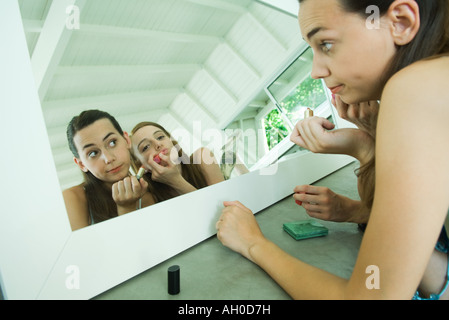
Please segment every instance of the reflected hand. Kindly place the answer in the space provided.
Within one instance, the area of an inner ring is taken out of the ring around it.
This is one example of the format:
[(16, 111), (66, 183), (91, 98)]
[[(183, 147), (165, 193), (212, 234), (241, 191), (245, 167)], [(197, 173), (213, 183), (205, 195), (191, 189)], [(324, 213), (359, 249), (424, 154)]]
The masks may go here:
[(248, 259), (252, 260), (250, 253), (251, 247), (260, 241), (265, 239), (261, 231), (252, 211), (239, 202), (237, 201), (223, 203), (225, 207), (222, 211), (222, 215), (216, 224), (217, 234), (218, 239), (222, 242), (223, 245), (239, 253)]
[(379, 110), (379, 104), (377, 100), (374, 100), (360, 103), (352, 104), (347, 104), (341, 100), (341, 98), (337, 95), (332, 98), (332, 103), (335, 107), (340, 117), (356, 125), (360, 129), (368, 133), (373, 137), (375, 136), (375, 132), (377, 119)]
[(166, 155), (162, 153), (160, 153), (152, 159), (149, 159), (148, 164), (151, 169), (151, 180), (169, 185), (173, 187), (177, 185), (181, 181), (183, 180), (181, 173), (177, 165), (172, 162), (170, 158), (170, 155)]
[(147, 192), (148, 184), (142, 177), (139, 181), (133, 176), (129, 176), (124, 179), (113, 184), (112, 189), (112, 196), (117, 205), (119, 214), (123, 214), (134, 210), (138, 207), (136, 205), (138, 200)]

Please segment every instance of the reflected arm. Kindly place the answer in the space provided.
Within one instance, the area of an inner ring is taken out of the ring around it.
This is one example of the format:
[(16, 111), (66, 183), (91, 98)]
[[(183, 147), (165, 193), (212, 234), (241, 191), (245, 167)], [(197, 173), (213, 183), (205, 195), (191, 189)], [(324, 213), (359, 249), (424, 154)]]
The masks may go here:
[(201, 148), (196, 151), (193, 155), (194, 160), (200, 157), (201, 161), (200, 163), (201, 169), (204, 175), (208, 185), (212, 185), (224, 181), (224, 178), (217, 161), (213, 153), (209, 149), (205, 148)]
[(63, 191), (63, 197), (65, 204), (69, 220), (73, 231), (86, 227), (90, 224), (90, 219), (88, 209), (87, 200), (84, 191), (83, 186), (79, 185)]

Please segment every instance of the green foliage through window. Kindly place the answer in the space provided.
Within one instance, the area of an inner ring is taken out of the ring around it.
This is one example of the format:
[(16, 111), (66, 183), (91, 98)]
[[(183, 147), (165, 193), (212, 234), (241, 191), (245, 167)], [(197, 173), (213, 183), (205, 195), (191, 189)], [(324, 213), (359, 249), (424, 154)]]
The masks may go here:
[[(306, 108), (310, 108), (313, 110), (327, 99), (324, 89), (320, 80), (313, 79), (309, 76), (306, 80), (302, 81), (295, 89), (280, 102), (280, 106), (285, 115), (286, 115), (293, 125), (298, 121), (302, 119)], [(283, 118), (280, 112), (276, 107), (264, 118), (265, 129), (268, 146), (270, 150), (290, 134), (286, 126)]]
[(264, 122), (265, 126), (265, 130), (268, 146), (270, 150), (286, 137), (289, 133), (285, 125), (279, 110), (275, 108), (266, 116)]
[(294, 125), (298, 120), (302, 119), (304, 111), (307, 107), (313, 110), (325, 101), (327, 97), (322, 84), (321, 80), (313, 79), (309, 76), (307, 79), (302, 82), (288, 95), (280, 102), (280, 106)]

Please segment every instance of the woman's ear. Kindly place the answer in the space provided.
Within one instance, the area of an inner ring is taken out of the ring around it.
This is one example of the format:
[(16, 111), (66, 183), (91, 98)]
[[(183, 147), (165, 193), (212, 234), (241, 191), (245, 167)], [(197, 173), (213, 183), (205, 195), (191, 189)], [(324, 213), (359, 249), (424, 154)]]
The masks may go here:
[(123, 132), (123, 137), (124, 137), (127, 143), (129, 149), (131, 149), (132, 145), (132, 143), (130, 137), (126, 131)]
[(419, 30), (420, 26), (420, 18), (419, 7), (415, 0), (395, 0), (391, 5), (389, 9), (387, 14), (390, 21), (390, 27), (391, 33), (396, 45), (401, 46), (405, 45), (411, 42), (415, 37)]
[(74, 161), (83, 172), (87, 173), (89, 171), (84, 165), (81, 160), (75, 157), (73, 159)]

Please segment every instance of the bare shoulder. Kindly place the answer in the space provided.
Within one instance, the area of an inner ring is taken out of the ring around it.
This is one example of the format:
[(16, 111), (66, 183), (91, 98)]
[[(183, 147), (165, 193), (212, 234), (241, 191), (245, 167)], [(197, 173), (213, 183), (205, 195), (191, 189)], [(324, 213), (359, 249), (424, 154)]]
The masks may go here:
[(70, 200), (83, 201), (87, 201), (86, 198), (85, 192), (82, 184), (75, 186), (67, 189), (63, 191), (63, 195), (64, 199)]
[(216, 163), (216, 160), (214, 155), (212, 151), (209, 149), (205, 147), (200, 147), (202, 148), (197, 149), (192, 155), (194, 162), (194, 163), (203, 164), (209, 164)]
[(195, 151), (192, 156), (195, 162), (193, 163), (199, 163), (202, 171), (205, 177), (207, 184), (210, 185), (224, 181), (223, 175), (213, 152), (209, 148), (202, 147)]
[(63, 191), (63, 196), (67, 212), (71, 226), (73, 231), (87, 226), (90, 224), (90, 219), (88, 209), (87, 200), (84, 189), (82, 185), (78, 185), (70, 188)]
[[(406, 91), (408, 87), (411, 90), (418, 87), (427, 89), (430, 88), (447, 88), (447, 82), (449, 79), (449, 56), (441, 57), (418, 61), (403, 69), (396, 73), (388, 82), (385, 89), (391, 88), (392, 86), (401, 87)], [(445, 95), (448, 90), (445, 90)]]
[(449, 106), (446, 101), (449, 101), (449, 92), (447, 84), (449, 80), (449, 57), (440, 57), (431, 59), (419, 61), (397, 72), (387, 83), (383, 91), (382, 101), (395, 102), (396, 108), (408, 108), (410, 112), (414, 107), (416, 111), (420, 110), (429, 114), (435, 112), (440, 115), (449, 114)]

